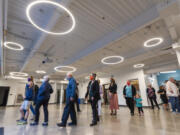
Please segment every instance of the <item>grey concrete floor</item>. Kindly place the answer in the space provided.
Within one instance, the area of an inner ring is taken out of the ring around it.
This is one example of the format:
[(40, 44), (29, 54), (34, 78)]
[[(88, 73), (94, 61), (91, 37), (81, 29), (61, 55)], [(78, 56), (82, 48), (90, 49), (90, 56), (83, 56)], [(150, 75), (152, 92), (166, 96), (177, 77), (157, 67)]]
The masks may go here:
[[(0, 108), (0, 127), (5, 127), (5, 135), (121, 135), (175, 135), (179, 135), (180, 131), (180, 114), (173, 114), (162, 109), (159, 111), (157, 110), (153, 111), (149, 109), (144, 109), (146, 115), (142, 116), (138, 116), (137, 111), (135, 116), (131, 117), (129, 114), (129, 110), (125, 107), (121, 107), (118, 111), (118, 116), (111, 116), (109, 111), (108, 106), (104, 106), (102, 110), (102, 114), (101, 121), (98, 125), (94, 127), (90, 127), (89, 125), (91, 121), (91, 110), (89, 105), (82, 105), (81, 108), (82, 112), (78, 114), (78, 124), (76, 127), (72, 127), (60, 128), (56, 126), (56, 123), (60, 121), (63, 109), (63, 105), (49, 105), (49, 127), (43, 127), (40, 125), (35, 127), (31, 127), (28, 125), (24, 126), (20, 126), (16, 124), (16, 120), (20, 117), (19, 111), (19, 107), (14, 107)], [(43, 120), (43, 113), (41, 113), (41, 123)]]

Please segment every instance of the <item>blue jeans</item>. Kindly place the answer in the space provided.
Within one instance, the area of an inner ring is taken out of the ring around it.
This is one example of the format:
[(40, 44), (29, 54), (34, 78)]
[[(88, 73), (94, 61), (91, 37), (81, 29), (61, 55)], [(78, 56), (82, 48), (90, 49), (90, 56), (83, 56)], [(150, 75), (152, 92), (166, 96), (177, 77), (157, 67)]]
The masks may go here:
[(70, 115), (72, 122), (72, 123), (76, 124), (77, 122), (76, 113), (74, 105), (74, 101), (70, 101), (69, 98), (66, 102), (66, 107), (65, 105), (64, 111), (62, 117), (62, 123), (66, 125), (69, 115)]
[(171, 103), (172, 111), (175, 112), (178, 110), (178, 112), (180, 112), (180, 108), (179, 99), (178, 97), (169, 97), (169, 102)]
[(34, 116), (35, 116), (35, 109), (33, 108), (33, 104), (32, 106), (31, 104), (30, 109)]

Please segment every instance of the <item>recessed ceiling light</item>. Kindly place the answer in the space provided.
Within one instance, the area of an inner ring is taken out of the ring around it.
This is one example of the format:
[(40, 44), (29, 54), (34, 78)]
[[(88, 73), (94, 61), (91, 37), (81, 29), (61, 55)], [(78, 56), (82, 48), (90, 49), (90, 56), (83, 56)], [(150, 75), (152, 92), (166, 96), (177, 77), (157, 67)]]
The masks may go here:
[(159, 45), (164, 41), (163, 38), (159, 37), (155, 38), (152, 38), (144, 42), (144, 46), (147, 47), (154, 47)]
[(19, 51), (23, 50), (24, 48), (21, 44), (13, 42), (4, 42), (4, 46), (9, 49)]
[(163, 74), (174, 73), (176, 73), (176, 71), (175, 71), (166, 71), (162, 72), (159, 73)]
[[(67, 66), (58, 66), (54, 68), (55, 71), (65, 73), (71, 72), (75, 72), (77, 69), (75, 67)], [(61, 68), (66, 68), (71, 70), (64, 70)]]
[(41, 74), (46, 74), (46, 72), (42, 70), (37, 70), (36, 73)]
[(27, 73), (19, 72), (12, 72), (8, 73), (12, 76), (19, 77), (25, 77), (29, 75)]
[[(124, 61), (124, 57), (120, 56), (109, 56), (104, 58), (100, 61), (104, 64), (111, 65), (122, 63)], [(120, 59), (116, 62), (106, 62), (107, 60), (115, 58)]]
[[(37, 0), (39, 1), (35, 1), (29, 4), (26, 10), (26, 13), (27, 17), (34, 27), (35, 27), (41, 31), (42, 31), (49, 34), (56, 35), (65, 35), (71, 32), (75, 27), (76, 23), (74, 15), (71, 13), (71, 11), (62, 5), (56, 2), (44, 0)], [(31, 8), (36, 5), (41, 4), (43, 3), (52, 5), (53, 5), (61, 9), (62, 9), (67, 12), (70, 17), (71, 17), (72, 21), (72, 25), (67, 31), (56, 33), (58, 32), (51, 32), (44, 29), (37, 25), (32, 19), (30, 15)]]
[(145, 66), (145, 64), (136, 64), (132, 67), (137, 68), (141, 68)]

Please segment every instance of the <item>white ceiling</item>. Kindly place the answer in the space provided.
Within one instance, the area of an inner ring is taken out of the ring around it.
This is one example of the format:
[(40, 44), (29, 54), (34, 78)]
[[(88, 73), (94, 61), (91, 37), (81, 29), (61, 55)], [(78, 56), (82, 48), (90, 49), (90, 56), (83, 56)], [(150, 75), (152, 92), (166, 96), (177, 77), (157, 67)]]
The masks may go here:
[[(77, 67), (76, 77), (83, 77), (92, 72), (97, 72), (102, 75), (108, 75), (124, 69), (128, 67), (132, 68), (133, 64), (141, 63), (145, 64), (144, 70), (165, 65), (170, 62), (175, 65), (177, 65), (177, 60), (174, 51), (170, 48), (172, 44), (178, 40), (180, 35), (180, 28), (179, 5), (175, 2), (179, 2), (179, 0), (104, 0), (53, 0), (60, 3), (61, 3), (71, 10), (75, 17), (77, 22), (74, 31), (67, 35), (61, 36), (54, 36), (45, 34), (31, 25), (28, 20), (25, 13), (27, 5), (34, 0), (8, 0), (7, 17), (7, 31), (6, 40), (17, 42), (23, 45), (25, 49), (20, 52), (5, 49), (5, 72), (6, 76), (10, 71), (22, 71), (38, 77), (41, 77), (34, 72), (37, 70), (44, 70), (55, 78), (60, 79), (64, 78), (64, 74), (57, 73), (54, 71), (54, 67), (60, 65), (69, 65)], [(44, 5), (42, 6), (37, 6), (31, 13), (34, 20), (44, 28), (50, 24), (53, 24), (51, 28), (52, 31), (59, 31), (63, 30), (71, 25), (70, 18), (63, 12), (51, 6)], [(101, 59), (104, 57), (111, 55), (120, 55), (126, 58), (125, 59), (124, 63), (112, 66), (108, 66), (101, 64)], [(153, 48), (147, 48), (143, 47), (144, 40), (159, 36), (164, 38), (164, 42), (160, 46)], [(169, 31), (169, 27), (167, 24), (167, 17), (174, 17), (172, 26), (176, 31), (177, 37), (174, 39)], [(42, 64), (42, 62), (45, 58), (46, 55), (53, 61), (50, 63)]]

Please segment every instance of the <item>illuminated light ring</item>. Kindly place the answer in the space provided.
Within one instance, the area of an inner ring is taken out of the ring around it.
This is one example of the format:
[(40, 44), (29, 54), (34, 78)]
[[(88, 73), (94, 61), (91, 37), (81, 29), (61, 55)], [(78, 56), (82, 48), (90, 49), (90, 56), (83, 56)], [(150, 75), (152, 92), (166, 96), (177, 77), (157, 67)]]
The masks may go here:
[(5, 76), (5, 78), (14, 79), (23, 80), (28, 79), (23, 77), (11, 76), (12, 75), (8, 76)]
[[(124, 61), (124, 57), (120, 56), (109, 56), (104, 58), (100, 61), (104, 64), (111, 65), (122, 63)], [(106, 62), (104, 61), (112, 58), (119, 58), (120, 60), (116, 62), (110, 63), (111, 62)]]
[[(164, 41), (163, 38), (159, 37), (155, 38), (152, 38), (144, 42), (144, 46), (147, 47), (154, 47), (159, 45)], [(148, 44), (153, 41), (157, 41), (159, 42), (152, 44)]]
[(19, 72), (10, 72), (9, 74), (14, 77), (25, 77), (29, 75), (27, 73)]
[(41, 74), (46, 74), (46, 72), (42, 70), (37, 70), (36, 73)]
[[(28, 19), (34, 27), (35, 27), (41, 31), (42, 31), (49, 34), (56, 35), (65, 35), (73, 31), (75, 27), (76, 23), (74, 15), (70, 12), (71, 11), (67, 9), (67, 8), (60, 4), (56, 2), (44, 0), (37, 0), (39, 1), (35, 1), (29, 4), (27, 7), (26, 11), (26, 15)], [(31, 19), (30, 15), (30, 11), (33, 6), (37, 4), (42, 4), (40, 3), (44, 3), (53, 5), (58, 7), (66, 11), (71, 18), (72, 20), (72, 25), (69, 30), (65, 31), (66, 32), (61, 32), (57, 33), (48, 31), (35, 24), (35, 22)]]
[(141, 68), (145, 66), (145, 64), (137, 64), (132, 67), (136, 68)]
[(136, 68), (141, 68), (145, 66), (145, 64), (137, 64), (132, 67)]
[[(23, 50), (24, 48), (21, 44), (13, 42), (4, 42), (4, 46), (9, 49), (19, 51)], [(18, 47), (19, 48), (15, 48), (9, 45), (9, 44), (13, 45)]]
[[(75, 67), (67, 66), (58, 66), (54, 68), (55, 71), (65, 73), (71, 73), (76, 71), (77, 69)], [(58, 69), (60, 68), (68, 68), (73, 70), (67, 71)]]

